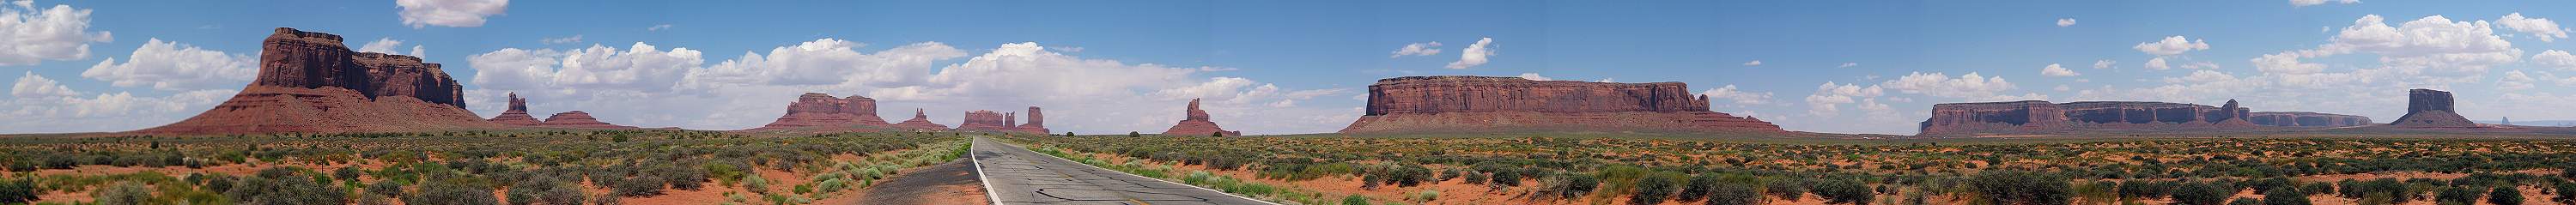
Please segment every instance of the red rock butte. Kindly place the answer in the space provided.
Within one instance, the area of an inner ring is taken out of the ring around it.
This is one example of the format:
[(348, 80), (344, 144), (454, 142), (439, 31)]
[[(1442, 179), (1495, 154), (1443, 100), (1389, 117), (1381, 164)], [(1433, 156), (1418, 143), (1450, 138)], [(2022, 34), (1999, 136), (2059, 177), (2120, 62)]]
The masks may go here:
[(2033, 100), (2029, 101), (1937, 104), (1932, 108), (1932, 117), (1921, 123), (1919, 135), (1933, 136), (2047, 134), (2078, 132), (2175, 131), (2217, 131), (2262, 129), (2266, 126), (2353, 126), (2369, 124), (2368, 117), (2317, 113), (2264, 113), (2258, 116), (2231, 99), (2222, 106), (2159, 102), (2125, 102), (2121, 101), (2053, 103)]
[(495, 123), (514, 126), (535, 126), (539, 125), (543, 122), (525, 113), (527, 108), (525, 99), (517, 96), (513, 91), (507, 95), (509, 103), (508, 108), (503, 113), (487, 121)]
[(957, 127), (952, 129), (958, 131), (993, 132), (1039, 134), (1044, 134), (1050, 131), (1042, 125), (1043, 116), (1039, 112), (1039, 107), (1033, 106), (1029, 108), (1030, 114), (1030, 124), (1017, 124), (1018, 113), (1007, 113), (984, 110), (969, 111), (965, 113), (963, 121)]
[(1693, 96), (1683, 82), (1619, 83), (1568, 81), (1538, 81), (1511, 77), (1454, 76), (1414, 76), (1383, 79), (1370, 86), (1365, 114), (1340, 133), (1413, 133), (1541, 131), (1665, 131), (1716, 133), (1777, 134), (1786, 132), (1774, 124), (1757, 119), (1710, 111), (1707, 96)]
[(1200, 108), (1200, 99), (1193, 98), (1187, 105), (1185, 111), (1185, 119), (1180, 121), (1162, 133), (1164, 135), (1193, 136), (1239, 136), (1242, 134), (1238, 131), (1230, 131), (1224, 130), (1214, 122), (1210, 120), (1211, 116), (1205, 111)]
[(889, 126), (896, 129), (918, 131), (929, 131), (950, 130), (951, 128), (944, 125), (934, 123), (928, 120), (925, 110), (917, 109), (915, 117)]
[(2451, 92), (2429, 89), (2410, 89), (2409, 94), (2409, 103), (2407, 113), (2388, 125), (2412, 128), (2470, 128), (2481, 127), (2476, 123), (2469, 120), (2455, 112), (2453, 98)]
[(424, 63), (417, 57), (376, 53), (353, 52), (343, 44), (340, 35), (302, 31), (291, 28), (278, 28), (263, 41), (260, 57), (260, 71), (253, 82), (231, 98), (203, 113), (172, 124), (134, 131), (138, 133), (173, 134), (384, 132), (499, 128), (503, 125), (487, 121), (467, 110), (459, 84), (442, 70), (440, 64)]
[(616, 125), (599, 121), (585, 112), (581, 111), (570, 111), (552, 115), (544, 120), (539, 126), (543, 127), (562, 128), (589, 129), (632, 129), (638, 127)]
[(877, 115), (877, 105), (874, 99), (855, 95), (844, 98), (837, 98), (825, 93), (806, 93), (799, 96), (797, 100), (789, 104), (786, 113), (772, 123), (753, 129), (762, 130), (808, 127), (820, 127), (850, 129), (876, 129), (892, 126)]

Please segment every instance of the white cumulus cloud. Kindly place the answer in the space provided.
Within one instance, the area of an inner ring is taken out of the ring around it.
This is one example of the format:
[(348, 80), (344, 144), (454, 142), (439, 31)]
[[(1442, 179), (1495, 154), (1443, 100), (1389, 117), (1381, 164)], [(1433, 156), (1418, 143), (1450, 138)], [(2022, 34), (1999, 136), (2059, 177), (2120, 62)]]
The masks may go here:
[(421, 57), (426, 57), (422, 47), (417, 45), (413, 46), (410, 53), (399, 52), (394, 50), (400, 47), (403, 43), (402, 41), (386, 38), (381, 39), (367, 43), (358, 49), (359, 52), (370, 52)]
[(104, 60), (81, 73), (83, 77), (107, 81), (118, 87), (132, 87), (145, 86), (165, 90), (187, 90), (245, 85), (257, 72), (254, 56), (227, 53), (220, 51), (208, 50), (176, 42), (162, 41), (155, 38), (133, 51), (123, 64), (112, 58)]
[(1495, 54), (1493, 44), (1493, 39), (1489, 37), (1485, 37), (1470, 45), (1461, 52), (1460, 60), (1448, 64), (1445, 68), (1454, 69), (1464, 69), (1484, 64), (1488, 62), (1490, 56)]
[(2509, 14), (2500, 18), (2496, 23), (2507, 28), (2515, 31), (2527, 33), (2545, 42), (2554, 42), (2555, 39), (2568, 38), (2568, 30), (2560, 28), (2560, 25), (2549, 19), (2543, 18), (2527, 18), (2518, 12)]
[(1740, 90), (1734, 85), (1729, 84), (1715, 89), (1706, 90), (1699, 93), (1715, 101), (1719, 99), (1724, 99), (1739, 107), (1747, 105), (1761, 105), (1770, 103), (1774, 94), (1770, 92), (1751, 92)]
[(2046, 76), (2056, 76), (2061, 77), (2076, 76), (2080, 75), (2080, 73), (2064, 68), (2059, 64), (2050, 64), (2042, 69), (2041, 73)]
[(20, 98), (68, 97), (80, 95), (79, 93), (70, 89), (66, 86), (62, 85), (57, 81), (35, 74), (31, 71), (26, 73), (20, 78), (18, 78), (11, 90), (11, 95)]
[(2057, 19), (2055, 24), (2059, 27), (2068, 27), (2076, 24), (2078, 22), (2072, 18), (2061, 18)]
[(1441, 53), (1442, 49), (1438, 48), (1443, 45), (1439, 42), (1433, 41), (1435, 42), (1416, 43), (1412, 43), (1401, 47), (1397, 50), (1392, 52), (1391, 58), (1406, 56), (1422, 56), (1435, 55)]
[(2329, 3), (2348, 4), (2355, 4), (2361, 2), (2358, 0), (2289, 0), (2289, 3), (2295, 7), (2300, 7), (2318, 5)]
[(2163, 56), (2182, 54), (2194, 50), (2206, 50), (2210, 48), (2208, 44), (2203, 40), (2191, 40), (2184, 36), (2171, 36), (2155, 42), (2144, 42), (2133, 46), (2133, 49), (2149, 54)]
[(89, 42), (109, 42), (113, 40), (111, 33), (106, 31), (93, 31), (89, 29), (91, 9), (76, 9), (67, 5), (58, 5), (40, 8), (33, 6), (33, 1), (14, 1), (15, 7), (0, 7), (0, 66), (35, 65), (45, 60), (72, 60), (89, 58)]
[(501, 14), (508, 8), (509, 0), (395, 0), (396, 5), (402, 10), (398, 13), (403, 23), (416, 29), (432, 25), (451, 27), (478, 27), (484, 24), (488, 17)]

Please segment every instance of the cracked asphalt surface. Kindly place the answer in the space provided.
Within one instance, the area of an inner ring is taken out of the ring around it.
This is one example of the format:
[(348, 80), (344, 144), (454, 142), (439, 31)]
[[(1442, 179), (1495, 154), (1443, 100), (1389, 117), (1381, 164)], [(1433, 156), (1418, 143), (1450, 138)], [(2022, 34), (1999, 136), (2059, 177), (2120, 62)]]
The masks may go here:
[(1216, 191), (1131, 175), (1094, 167), (1028, 150), (1023, 148), (979, 137), (972, 142), (971, 152), (988, 182), (992, 197), (998, 199), (997, 204), (1094, 204), (1171, 205), (1199, 204), (1260, 205), (1272, 203), (1243, 198)]

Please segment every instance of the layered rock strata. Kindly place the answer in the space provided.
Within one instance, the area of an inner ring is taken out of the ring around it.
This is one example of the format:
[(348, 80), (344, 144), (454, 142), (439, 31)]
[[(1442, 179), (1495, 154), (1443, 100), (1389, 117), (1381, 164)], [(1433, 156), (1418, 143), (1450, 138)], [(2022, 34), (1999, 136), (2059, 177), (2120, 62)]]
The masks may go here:
[(1369, 87), (1369, 100), (1363, 115), (1340, 133), (1484, 132), (1539, 131), (1663, 131), (1772, 134), (1786, 132), (1774, 124), (1757, 119), (1710, 111), (1706, 96), (1693, 96), (1683, 82), (1619, 83), (1568, 81), (1538, 81), (1509, 77), (1453, 76), (1416, 76), (1382, 79)]
[(629, 129), (638, 127), (616, 125), (600, 121), (583, 111), (570, 111), (552, 115), (543, 121), (539, 126), (543, 127), (564, 128), (591, 129)]
[[(2205, 131), (2253, 129), (2265, 126), (2348, 126), (2356, 122), (2368, 123), (2367, 117), (2318, 113), (2267, 113), (2259, 115), (2231, 100), (2222, 106), (2158, 102), (2081, 102), (2055, 103), (2035, 101), (2029, 101), (1937, 104), (1932, 109), (1932, 116), (1920, 124), (1920, 135), (1999, 135), (2063, 133), (2075, 131)], [(2302, 117), (2311, 122), (2301, 124)]]
[(2427, 89), (2411, 89), (2409, 93), (2409, 103), (2407, 113), (2389, 124), (2393, 126), (2404, 127), (2478, 127), (2477, 124), (2456, 113), (2451, 92)]
[(785, 114), (771, 123), (755, 129), (779, 129), (805, 127), (862, 128), (875, 128), (886, 127), (891, 125), (877, 115), (877, 105), (874, 99), (855, 95), (844, 98), (836, 97), (823, 93), (806, 93), (799, 96), (797, 100), (789, 104)]
[(426, 63), (413, 56), (352, 52), (338, 35), (285, 28), (278, 28), (263, 40), (258, 74), (242, 91), (206, 112), (172, 124), (135, 131), (139, 133), (183, 134), (385, 132), (499, 128), (504, 126), (481, 118), (466, 109), (460, 85), (442, 70), (440, 64)]
[(2321, 127), (2342, 127), (2370, 125), (2374, 123), (2370, 118), (2361, 116), (2306, 112), (2251, 112), (2248, 117), (2249, 121), (2259, 125), (2276, 126)]
[(1211, 120), (1211, 116), (1205, 111), (1200, 108), (1200, 99), (1192, 99), (1187, 105), (1185, 109), (1185, 119), (1180, 121), (1162, 133), (1166, 135), (1189, 136), (1239, 136), (1242, 134), (1238, 131), (1229, 131), (1225, 130)]

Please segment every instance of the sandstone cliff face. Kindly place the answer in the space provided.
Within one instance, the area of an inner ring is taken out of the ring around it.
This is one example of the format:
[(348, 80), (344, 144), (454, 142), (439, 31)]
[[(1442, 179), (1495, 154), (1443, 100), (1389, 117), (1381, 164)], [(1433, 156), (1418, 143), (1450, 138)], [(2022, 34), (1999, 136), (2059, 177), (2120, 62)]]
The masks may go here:
[(508, 109), (501, 114), (487, 121), (505, 125), (518, 126), (535, 126), (541, 123), (538, 119), (534, 118), (526, 113), (526, 100), (517, 96), (512, 91), (507, 97), (509, 102)]
[(855, 95), (844, 98), (837, 98), (825, 93), (805, 93), (789, 105), (785, 114), (773, 122), (755, 130), (807, 127), (853, 128), (858, 127), (885, 127), (890, 125), (876, 114), (877, 105), (874, 99)]
[(1045, 127), (1043, 123), (1043, 115), (1040, 107), (1035, 106), (1027, 107), (1027, 123), (1008, 128), (1009, 131), (1023, 133), (1046, 134), (1051, 133), (1051, 130)]
[[(2218, 107), (2193, 104), (2154, 102), (2086, 102), (2052, 103), (2044, 101), (2032, 101), (1938, 104), (1933, 107), (1931, 118), (1921, 123), (1919, 136), (2046, 134), (2091, 131), (2129, 132), (2140, 131), (2210, 131), (2260, 129), (2265, 126), (2347, 126), (2353, 122), (2367, 123), (2367, 117), (2316, 113), (2257, 113), (2241, 106), (2233, 99)], [(2297, 123), (2303, 117), (2313, 120), (2314, 125)]]
[(963, 121), (953, 129), (964, 131), (1001, 131), (1012, 126), (1007, 121), (1012, 119), (998, 112), (987, 110), (977, 110), (964, 112)]
[(2402, 127), (2452, 127), (2456, 128), (2479, 127), (2477, 124), (2456, 113), (2453, 105), (2454, 101), (2450, 92), (2427, 89), (2410, 89), (2408, 112), (2389, 125)]
[(1612, 83), (1569, 81), (1537, 81), (1508, 77), (1450, 76), (1417, 76), (1383, 79), (1372, 85), (1365, 115), (1340, 132), (1346, 133), (1461, 132), (1532, 131), (1671, 131), (1737, 133), (1785, 133), (1775, 125), (1755, 119), (1710, 111), (1705, 96), (1694, 97), (1682, 82), (1643, 83)]
[(2374, 123), (2370, 118), (2362, 116), (2305, 112), (2253, 112), (2248, 115), (2248, 120), (2258, 125), (2277, 126), (2322, 127), (2340, 127), (2369, 125)]
[(585, 112), (581, 111), (569, 111), (555, 114), (544, 120), (540, 126), (546, 127), (563, 128), (592, 129), (629, 129), (638, 127), (615, 125), (599, 121)]
[(893, 128), (906, 130), (925, 131), (948, 130), (951, 129), (945, 125), (943, 125), (934, 123), (927, 120), (926, 112), (917, 108), (916, 114), (913, 118), (894, 124), (889, 127)]
[(1161, 134), (1167, 135), (1184, 136), (1239, 136), (1242, 134), (1238, 131), (1227, 131), (1222, 128), (1210, 120), (1211, 116), (1199, 107), (1200, 99), (1192, 99), (1187, 105), (1185, 109), (1185, 119), (1180, 121)]
[(182, 134), (383, 132), (497, 128), (503, 126), (485, 120), (466, 110), (460, 85), (443, 71), (439, 64), (424, 63), (418, 58), (410, 56), (353, 52), (343, 45), (340, 36), (324, 33), (302, 31), (290, 28), (277, 28), (262, 43), (260, 71), (252, 83), (230, 99), (208, 111), (173, 124), (135, 131), (140, 133)]

